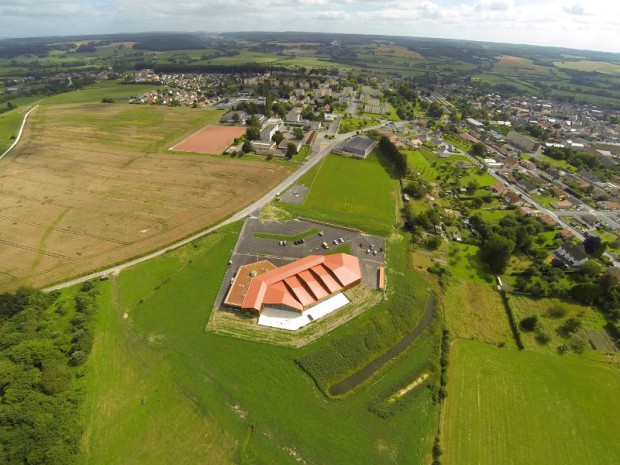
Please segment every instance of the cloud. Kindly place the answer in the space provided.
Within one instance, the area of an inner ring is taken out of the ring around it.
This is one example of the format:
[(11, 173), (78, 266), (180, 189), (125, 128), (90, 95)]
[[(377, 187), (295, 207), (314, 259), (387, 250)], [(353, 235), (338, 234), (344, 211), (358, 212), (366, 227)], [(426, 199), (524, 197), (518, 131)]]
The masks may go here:
[(579, 16), (586, 14), (583, 6), (579, 4), (575, 4), (572, 6), (563, 8), (564, 11), (569, 14)]
[(569, 3), (564, 0), (172, 0), (0, 0), (0, 16), (5, 20), (0, 35), (13, 37), (70, 34), (164, 31), (200, 31), (213, 32), (255, 30), (289, 30), (422, 36), (539, 44), (620, 51), (617, 33), (620, 28), (620, 2), (613, 0), (573, 0)]

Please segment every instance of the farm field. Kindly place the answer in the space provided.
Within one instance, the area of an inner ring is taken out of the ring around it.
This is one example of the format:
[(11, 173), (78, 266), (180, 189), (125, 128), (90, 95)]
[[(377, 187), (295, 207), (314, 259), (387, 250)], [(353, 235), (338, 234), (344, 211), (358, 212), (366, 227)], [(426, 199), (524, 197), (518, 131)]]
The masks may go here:
[(170, 150), (200, 153), (205, 154), (220, 154), (232, 144), (235, 138), (242, 136), (246, 132), (246, 128), (235, 126), (207, 125), (189, 136), (180, 142), (171, 147)]
[[(203, 330), (211, 312), (214, 299), (241, 226), (236, 223), (170, 253), (124, 271), (109, 281), (97, 284), (101, 290), (101, 308), (93, 352), (86, 366), (88, 387), (85, 414), (87, 429), (83, 438), (79, 464), (150, 464), (171, 463), (182, 464), (211, 463), (346, 464), (373, 463), (415, 464), (429, 462), (432, 439), (437, 427), (438, 411), (427, 389), (420, 387), (404, 408), (385, 421), (367, 409), (373, 400), (392, 393), (391, 388), (425, 360), (433, 346), (431, 341), (420, 339), (374, 383), (339, 401), (327, 400), (311, 380), (295, 363), (296, 358), (332, 340), (332, 334), (302, 349), (292, 349), (216, 335)], [(334, 337), (354, 332), (365, 321), (357, 319), (334, 331)]]
[(180, 108), (96, 104), (42, 105), (32, 114), (20, 143), (0, 164), (0, 216), (4, 225), (0, 234), (0, 289), (11, 289), (26, 284), (39, 286), (100, 268), (152, 250), (204, 228), (249, 203), (288, 174), (290, 168), (269, 163), (213, 157), (181, 156), (161, 153), (170, 145), (198, 128), (219, 118), (220, 112), (196, 112)]
[(575, 70), (589, 72), (596, 72), (618, 76), (620, 76), (620, 64), (616, 63), (601, 62), (588, 60), (581, 60), (577, 61), (554, 62), (554, 65), (559, 68), (573, 69)]
[[(311, 188), (302, 206), (280, 203), (285, 209), (298, 215), (359, 229), (365, 232), (385, 236), (391, 230), (395, 215), (393, 192), (397, 192), (397, 181), (391, 178), (382, 164), (382, 155), (375, 150), (364, 161), (336, 155), (329, 155), (318, 165), (301, 178), (299, 182)], [(343, 172), (350, 179), (356, 182), (343, 182)]]
[(586, 463), (593, 465), (613, 465), (620, 454), (620, 442), (616, 439), (620, 425), (620, 399), (617, 395), (620, 385), (620, 372), (616, 366), (581, 356), (544, 354), (501, 349), (480, 343), (460, 340), (452, 345), (449, 371), (448, 396), (446, 400), (443, 421), (443, 463), (449, 465), (466, 463), (487, 464), (521, 464), (578, 465)]

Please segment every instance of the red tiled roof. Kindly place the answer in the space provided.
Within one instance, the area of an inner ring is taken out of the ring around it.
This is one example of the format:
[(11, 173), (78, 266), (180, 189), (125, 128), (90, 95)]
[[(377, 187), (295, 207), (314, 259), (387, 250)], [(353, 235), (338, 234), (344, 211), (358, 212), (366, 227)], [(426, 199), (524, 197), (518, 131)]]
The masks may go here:
[(306, 308), (328, 296), (361, 282), (361, 273), (359, 261), (356, 257), (343, 253), (330, 255), (312, 255), (275, 269), (263, 273), (253, 278), (246, 293), (241, 307), (261, 312), (264, 305), (284, 305), (302, 312)]

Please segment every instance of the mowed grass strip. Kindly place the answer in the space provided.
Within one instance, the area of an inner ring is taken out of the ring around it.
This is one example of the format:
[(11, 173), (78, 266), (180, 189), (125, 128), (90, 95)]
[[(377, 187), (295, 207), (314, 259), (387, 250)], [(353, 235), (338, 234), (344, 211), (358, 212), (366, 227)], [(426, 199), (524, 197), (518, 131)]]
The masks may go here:
[(620, 372), (616, 366), (571, 355), (562, 356), (501, 349), (475, 342), (457, 341), (452, 345), (450, 362), (448, 391), (443, 422), (443, 462), (448, 465), (466, 464), (491, 465), (501, 464), (592, 465), (614, 465), (620, 455), (620, 442), (617, 437), (620, 426), (620, 396)]
[(294, 241), (318, 234), (321, 231), (317, 228), (313, 228), (309, 230), (295, 235), (282, 235), (265, 233), (257, 232), (254, 233), (254, 237), (266, 239), (280, 240), (289, 241)]
[(384, 236), (388, 234), (394, 223), (394, 194), (398, 188), (397, 181), (390, 176), (382, 162), (382, 155), (374, 151), (364, 161), (335, 155), (328, 155), (323, 162), (306, 174), (299, 182), (311, 188), (302, 206), (280, 203), (282, 207), (298, 215), (335, 224), (356, 228), (365, 232)]

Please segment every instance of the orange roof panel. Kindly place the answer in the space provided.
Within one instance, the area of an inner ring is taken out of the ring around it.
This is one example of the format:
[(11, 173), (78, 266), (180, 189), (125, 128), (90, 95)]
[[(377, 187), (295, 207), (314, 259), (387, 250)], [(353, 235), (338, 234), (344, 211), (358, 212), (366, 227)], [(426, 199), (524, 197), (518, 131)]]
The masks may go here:
[(285, 305), (301, 311), (320, 300), (343, 289), (361, 280), (361, 273), (358, 258), (345, 254), (323, 255), (311, 255), (278, 268), (263, 273), (253, 278), (243, 299), (242, 308), (251, 309), (262, 311), (263, 305)]

